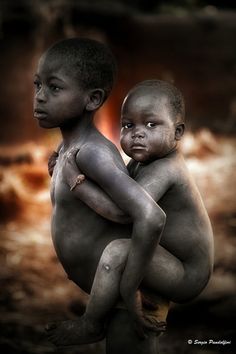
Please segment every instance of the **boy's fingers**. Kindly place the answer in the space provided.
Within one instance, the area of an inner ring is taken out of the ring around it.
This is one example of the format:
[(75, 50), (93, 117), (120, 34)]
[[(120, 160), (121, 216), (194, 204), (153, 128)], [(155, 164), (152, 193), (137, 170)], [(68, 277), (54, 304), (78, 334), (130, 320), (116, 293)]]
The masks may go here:
[(70, 151), (71, 155), (76, 155), (78, 153), (79, 149), (78, 147), (73, 147)]
[(72, 160), (74, 160), (76, 156), (77, 152), (78, 154), (79, 149), (76, 147), (75, 147), (71, 149), (70, 150), (67, 154), (67, 159)]

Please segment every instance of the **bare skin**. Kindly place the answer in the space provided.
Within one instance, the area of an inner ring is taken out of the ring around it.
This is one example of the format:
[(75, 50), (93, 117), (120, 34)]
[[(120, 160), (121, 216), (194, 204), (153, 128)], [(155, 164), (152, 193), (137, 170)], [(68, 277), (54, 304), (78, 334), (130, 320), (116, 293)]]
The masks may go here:
[[(58, 154), (57, 162), (53, 172), (51, 190), (51, 197), (53, 209), (52, 220), (52, 238), (57, 255), (68, 276), (72, 280), (85, 291), (89, 293), (91, 289), (99, 261), (104, 250), (109, 243), (120, 238), (132, 238), (132, 244), (122, 276), (120, 294), (128, 310), (140, 328), (145, 327), (146, 323), (143, 316), (140, 316), (140, 302), (137, 296), (139, 286), (147, 266), (160, 239), (165, 222), (165, 214), (162, 210), (141, 186), (128, 176), (128, 171), (116, 147), (97, 130), (93, 123), (93, 118), (96, 111), (102, 104), (104, 99), (103, 89), (83, 90), (60, 59), (51, 57), (49, 61), (45, 55), (40, 60), (35, 78), (35, 84), (36, 90), (34, 104), (35, 117), (41, 127), (49, 129), (59, 127), (63, 138), (62, 146)], [(128, 225), (117, 224), (102, 217), (88, 207), (71, 192), (63, 171), (64, 162), (69, 151), (75, 147), (79, 149), (78, 160), (78, 165), (84, 173), (88, 176), (110, 196), (123, 212), (129, 215), (132, 223)], [(76, 340), (78, 334), (73, 323), (69, 321), (61, 326), (49, 329), (49, 336), (56, 345), (67, 345), (83, 343), (83, 338)], [(98, 340), (97, 322), (95, 330), (91, 330), (91, 341)], [(128, 289), (124, 286), (130, 278), (132, 273), (132, 286)], [(94, 322), (86, 327), (95, 328)], [(133, 269), (138, 270), (133, 275)]]
[[(138, 184), (142, 186), (167, 215), (167, 220), (162, 236), (157, 236), (160, 244), (156, 243), (153, 255), (148, 260), (142, 261), (142, 245), (138, 239), (116, 239), (109, 243), (105, 249), (99, 262), (85, 314), (78, 320), (69, 322), (73, 328), (70, 332), (70, 344), (87, 343), (96, 340), (96, 336), (105, 336), (104, 327), (108, 315), (119, 299), (120, 294), (129, 296), (135, 292), (136, 300), (136, 307), (134, 319), (139, 323), (138, 318), (142, 317), (143, 327), (137, 326), (137, 332), (144, 337), (146, 329), (157, 332), (165, 330), (165, 323), (157, 323), (155, 318), (146, 318), (142, 310), (141, 293), (137, 289), (149, 294), (155, 300), (155, 294), (159, 294), (172, 301), (180, 303), (185, 302), (197, 296), (207, 284), (213, 267), (213, 245), (211, 225), (199, 193), (187, 169), (182, 156), (178, 151), (178, 142), (184, 133), (184, 126), (182, 122), (172, 117), (168, 105), (167, 98), (145, 87), (141, 87), (129, 95), (123, 104), (122, 113), (122, 121), (121, 144), (124, 150), (132, 159), (128, 166), (129, 174)], [(82, 150), (71, 149), (71, 155), (65, 161), (63, 173), (68, 184), (72, 186), (77, 175), (83, 171), (86, 176), (86, 180), (72, 191), (73, 196), (81, 200), (103, 217), (121, 223), (127, 223), (133, 219), (124, 214), (125, 208), (122, 203), (114, 203), (113, 194), (105, 193), (107, 179), (113, 182), (112, 177), (112, 172), (109, 168), (105, 171), (107, 176), (102, 175), (103, 180), (95, 177), (89, 167), (93, 166), (97, 169), (96, 160), (87, 167), (87, 157)], [(65, 332), (69, 321), (57, 325), (51, 332), (51, 340), (58, 344), (67, 342)], [(131, 267), (127, 269), (127, 264), (130, 260)], [(141, 200), (136, 196), (137, 200), (141, 205)], [(131, 259), (130, 254), (136, 255)], [(145, 265), (144, 271), (140, 268)]]

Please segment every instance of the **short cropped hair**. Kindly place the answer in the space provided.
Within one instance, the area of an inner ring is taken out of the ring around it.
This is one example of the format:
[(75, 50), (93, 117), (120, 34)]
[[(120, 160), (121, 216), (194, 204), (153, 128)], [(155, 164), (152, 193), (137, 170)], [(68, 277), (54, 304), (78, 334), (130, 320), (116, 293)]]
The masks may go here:
[(112, 89), (116, 75), (117, 69), (115, 58), (107, 46), (100, 42), (87, 38), (72, 38), (58, 41), (48, 49), (45, 54), (46, 57), (55, 56), (64, 61), (66, 69), (70, 71), (72, 75), (78, 79), (79, 86), (84, 89), (92, 89), (99, 88), (105, 91), (105, 99), (108, 97)]
[(167, 97), (173, 116), (176, 119), (178, 116), (183, 122), (185, 118), (185, 107), (184, 98), (181, 92), (173, 85), (165, 81), (154, 79), (152, 80), (146, 80), (139, 83), (131, 90), (143, 86), (148, 87), (152, 87), (156, 89), (158, 93), (159, 93)]

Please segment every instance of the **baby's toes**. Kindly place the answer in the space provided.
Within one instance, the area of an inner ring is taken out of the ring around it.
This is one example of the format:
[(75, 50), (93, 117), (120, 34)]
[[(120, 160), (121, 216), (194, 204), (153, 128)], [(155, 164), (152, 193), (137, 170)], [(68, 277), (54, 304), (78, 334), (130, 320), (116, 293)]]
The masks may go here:
[(57, 324), (53, 322), (52, 323), (48, 323), (45, 327), (45, 331), (48, 333), (51, 332), (51, 331), (56, 329), (57, 328)]
[(157, 321), (158, 320), (154, 317), (153, 317), (149, 316), (151, 317), (147, 317), (145, 318), (147, 325), (148, 328), (149, 326), (149, 329), (153, 331), (159, 333), (157, 332), (162, 332), (166, 330), (166, 322), (161, 321), (163, 322)]

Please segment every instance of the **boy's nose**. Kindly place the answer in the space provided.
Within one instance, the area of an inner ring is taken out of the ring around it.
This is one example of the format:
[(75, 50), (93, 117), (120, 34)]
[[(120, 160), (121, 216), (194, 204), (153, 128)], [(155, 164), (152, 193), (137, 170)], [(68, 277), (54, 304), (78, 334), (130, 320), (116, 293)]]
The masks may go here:
[(40, 89), (35, 95), (35, 99), (39, 102), (45, 102), (46, 100), (46, 95), (44, 90), (42, 89)]

